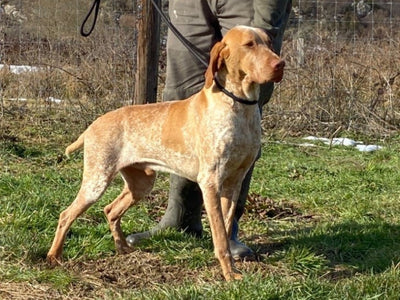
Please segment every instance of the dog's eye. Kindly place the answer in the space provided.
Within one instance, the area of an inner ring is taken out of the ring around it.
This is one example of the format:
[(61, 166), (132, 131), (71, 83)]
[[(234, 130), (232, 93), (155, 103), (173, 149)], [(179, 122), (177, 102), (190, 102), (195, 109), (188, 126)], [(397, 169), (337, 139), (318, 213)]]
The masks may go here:
[(255, 42), (252, 40), (250, 41), (248, 41), (248, 42), (243, 45), (250, 48), (251, 48), (255, 46)]

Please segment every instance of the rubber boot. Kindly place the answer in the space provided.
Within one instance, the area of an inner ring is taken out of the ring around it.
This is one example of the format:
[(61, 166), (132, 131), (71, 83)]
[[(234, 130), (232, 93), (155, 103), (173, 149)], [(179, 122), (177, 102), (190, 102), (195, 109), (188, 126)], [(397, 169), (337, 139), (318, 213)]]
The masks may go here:
[(252, 260), (256, 257), (255, 256), (254, 252), (247, 246), (239, 241), (237, 237), (238, 235), (239, 227), (238, 223), (235, 218), (233, 224), (231, 237), (229, 242), (231, 254), (234, 260)]
[(231, 254), (234, 260), (254, 260), (255, 256), (254, 252), (247, 246), (238, 240), (238, 236), (239, 228), (238, 221), (242, 215), (243, 215), (247, 198), (250, 186), (250, 183), (254, 166), (254, 163), (246, 175), (242, 185), (237, 204), (235, 213), (235, 217), (234, 221), (232, 225), (232, 231), (229, 243), (230, 247)]
[(132, 246), (138, 243), (140, 240), (148, 238), (157, 233), (168, 228), (174, 228), (180, 230), (198, 237), (202, 237), (202, 225), (201, 221), (202, 203), (203, 203), (201, 191), (197, 183), (191, 181), (179, 176), (171, 174), (170, 179), (170, 188), (168, 204), (165, 214), (157, 225), (148, 231), (130, 234), (126, 238), (128, 245)]

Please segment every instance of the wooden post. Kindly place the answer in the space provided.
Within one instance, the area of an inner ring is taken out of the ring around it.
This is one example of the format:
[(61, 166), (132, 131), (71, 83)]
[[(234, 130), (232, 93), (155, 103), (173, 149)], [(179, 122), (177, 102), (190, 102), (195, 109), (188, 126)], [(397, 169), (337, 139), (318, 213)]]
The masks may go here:
[[(160, 30), (160, 18), (157, 12), (154, 8), (150, 0), (137, 0), (138, 15), (137, 30), (138, 35), (137, 40), (137, 61), (135, 79), (135, 92), (133, 102), (135, 104), (153, 103), (156, 102), (157, 94), (158, 72), (159, 52)], [(154, 0), (159, 6), (160, 4), (160, 0)]]
[(305, 62), (304, 44), (304, 38), (298, 38), (297, 41), (297, 64), (299, 67), (304, 66)]

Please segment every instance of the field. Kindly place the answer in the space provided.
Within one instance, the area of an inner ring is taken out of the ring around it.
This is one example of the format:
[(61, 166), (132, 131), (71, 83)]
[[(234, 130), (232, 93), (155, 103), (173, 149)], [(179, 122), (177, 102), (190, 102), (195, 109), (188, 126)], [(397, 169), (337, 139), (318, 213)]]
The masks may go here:
[[(218, 263), (213, 257), (210, 233), (205, 219), (205, 237), (196, 239), (179, 232), (169, 231), (142, 243), (129, 255), (115, 256), (113, 242), (102, 210), (120, 191), (121, 181), (117, 180), (99, 202), (73, 224), (66, 243), (63, 266), (52, 269), (45, 262), (45, 256), (52, 240), (60, 211), (71, 202), (79, 187), (81, 173), (82, 155), (78, 154), (67, 160), (62, 155), (64, 147), (78, 135), (82, 125), (73, 122), (66, 126), (64, 111), (54, 106), (42, 107), (42, 116), (37, 116), (38, 108), (27, 103), (21, 115), (12, 103), (6, 107), (9, 114), (4, 118), (0, 159), (0, 299), (265, 299), (397, 299), (400, 292), (400, 204), (398, 197), (400, 191), (399, 148), (397, 141), (372, 141), (360, 136), (366, 142), (376, 142), (384, 148), (368, 154), (355, 149), (341, 146), (330, 147), (321, 143), (313, 147), (299, 146), (305, 141), (290, 137), (280, 141), (265, 134), (262, 156), (257, 165), (246, 211), (241, 223), (241, 238), (257, 252), (259, 261), (238, 263), (237, 267), (244, 273), (244, 280), (226, 284), (222, 279)], [(153, 226), (164, 212), (168, 186), (168, 175), (160, 174), (155, 188), (149, 198), (130, 210), (123, 219), (123, 232), (141, 231)]]
[[(257, 163), (245, 213), (240, 223), (240, 238), (257, 252), (257, 261), (239, 262), (236, 266), (245, 274), (242, 281), (225, 283), (213, 254), (210, 231), (204, 215), (205, 234), (201, 240), (170, 230), (143, 242), (128, 255), (117, 256), (102, 208), (119, 194), (122, 182), (118, 177), (101, 200), (73, 224), (66, 240), (63, 265), (51, 269), (44, 260), (53, 238), (59, 214), (73, 199), (79, 189), (83, 154), (77, 153), (67, 160), (63, 155), (64, 149), (100, 114), (132, 102), (135, 85), (135, 24), (139, 13), (135, 1), (103, 0), (99, 20), (90, 38), (79, 37), (79, 26), (89, 8), (89, 2), (83, 5), (51, 0), (3, 1), (0, 24), (0, 299), (311, 299), (399, 299), (400, 291), (400, 170), (399, 166), (400, 92), (400, 2), (378, 0), (372, 1), (330, 0), (319, 1), (295, 0), (282, 51), (286, 64), (284, 79), (276, 88), (273, 98), (264, 109), (262, 158)], [(125, 215), (121, 224), (126, 234), (145, 230), (155, 225), (165, 211), (168, 192), (168, 174), (160, 174), (151, 195)], [(353, 148), (315, 143), (312, 148), (302, 145), (307, 134), (330, 138), (345, 137), (382, 146), (382, 150), (366, 153)], [(165, 77), (165, 26), (163, 24), (159, 65), (159, 94), (161, 95)], [(15, 73), (15, 68), (22, 67), (29, 71)], [(168, 1), (162, 1), (166, 9)]]

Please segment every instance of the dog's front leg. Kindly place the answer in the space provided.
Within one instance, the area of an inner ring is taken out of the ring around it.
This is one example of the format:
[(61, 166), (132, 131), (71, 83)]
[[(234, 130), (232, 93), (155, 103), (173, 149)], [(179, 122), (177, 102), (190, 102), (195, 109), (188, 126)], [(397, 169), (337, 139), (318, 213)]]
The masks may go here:
[(241, 278), (240, 274), (234, 271), (233, 262), (229, 247), (228, 237), (221, 207), (220, 197), (220, 193), (216, 184), (215, 185), (206, 180), (206, 183), (199, 182), (199, 184), (203, 194), (205, 208), (209, 219), (213, 242), (215, 255), (219, 261), (221, 265), (224, 277), (228, 281)]

